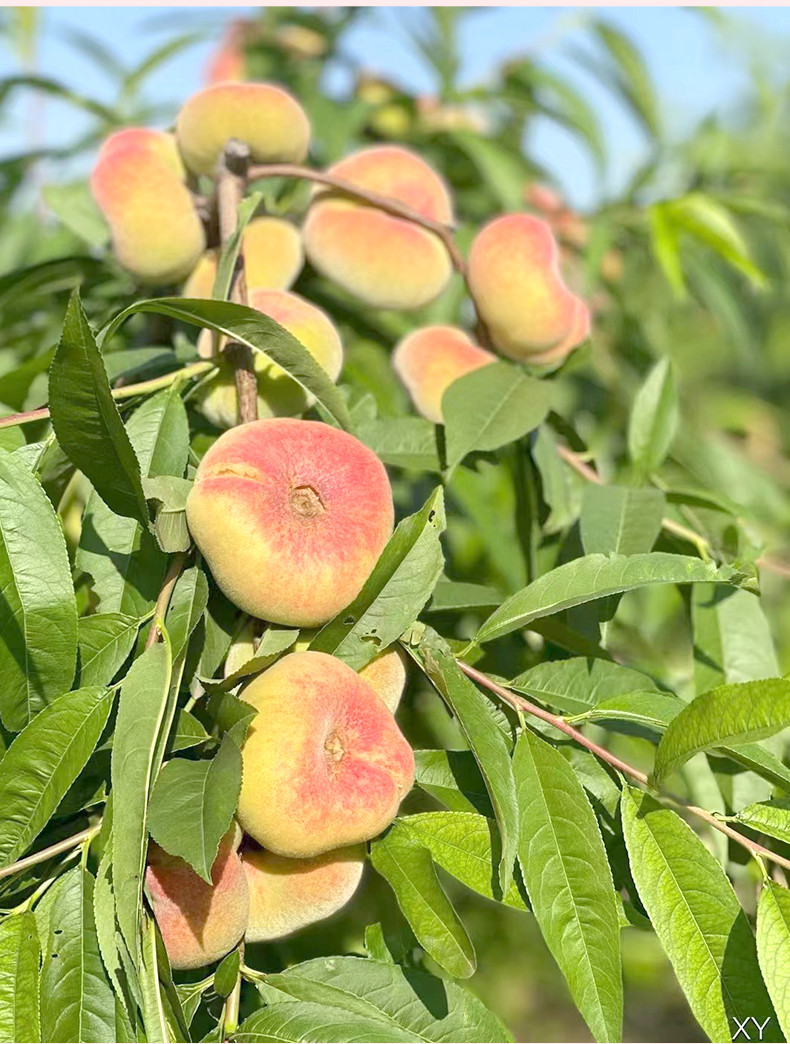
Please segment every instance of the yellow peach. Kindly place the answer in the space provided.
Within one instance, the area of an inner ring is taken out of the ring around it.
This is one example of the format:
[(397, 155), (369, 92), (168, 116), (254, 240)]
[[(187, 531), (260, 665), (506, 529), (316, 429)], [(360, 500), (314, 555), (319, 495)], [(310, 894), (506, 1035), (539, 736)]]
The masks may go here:
[[(249, 292), (261, 289), (288, 290), (296, 280), (303, 265), (304, 258), (300, 234), (294, 225), (280, 218), (266, 216), (253, 219), (248, 225), (243, 238), (243, 246), (246, 284)], [(183, 296), (194, 298), (211, 298), (217, 270), (218, 250), (209, 250), (200, 260), (184, 286)]]

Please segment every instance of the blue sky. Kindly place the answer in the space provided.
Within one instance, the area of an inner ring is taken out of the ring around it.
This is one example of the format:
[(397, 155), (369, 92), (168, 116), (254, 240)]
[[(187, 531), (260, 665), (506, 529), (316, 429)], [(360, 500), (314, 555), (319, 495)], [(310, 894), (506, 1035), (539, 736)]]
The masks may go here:
[[(642, 51), (658, 91), (670, 136), (678, 137), (704, 115), (731, 107), (747, 80), (748, 61), (757, 59), (763, 71), (790, 69), (790, 8), (725, 8), (725, 28), (716, 26), (702, 8), (571, 8), (510, 7), (476, 9), (467, 13), (462, 26), (463, 80), (469, 84), (485, 80), (503, 59), (527, 52), (542, 56), (551, 67), (570, 76), (600, 111), (612, 159), (609, 183), (614, 186), (636, 167), (645, 150), (640, 130), (607, 92), (580, 69), (571, 56), (574, 48), (584, 43), (586, 19), (602, 15), (629, 34)], [(112, 8), (44, 8), (39, 63), (41, 72), (97, 99), (112, 101), (112, 80), (71, 46), (68, 34), (74, 30), (90, 33), (110, 49), (122, 66), (132, 67), (173, 33), (208, 27), (216, 40), (226, 22), (248, 8)], [(420, 8), (373, 8), (347, 38), (348, 50), (365, 68), (386, 74), (413, 89), (431, 91), (432, 74), (409, 45), (403, 28), (425, 16)], [(80, 116), (70, 108), (57, 102), (46, 102), (43, 124), (28, 94), (16, 92), (0, 118), (0, 155), (22, 150), (33, 119), (47, 144), (67, 141), (78, 132)], [(531, 144), (537, 155), (577, 204), (590, 205), (595, 197), (593, 173), (583, 153), (571, 136), (547, 124), (537, 123)], [(171, 103), (175, 112), (178, 103), (199, 87), (202, 68), (213, 44), (209, 39), (176, 56), (149, 80), (150, 95)], [(21, 71), (5, 41), (0, 41), (0, 76)], [(59, 174), (49, 168), (48, 179)]]

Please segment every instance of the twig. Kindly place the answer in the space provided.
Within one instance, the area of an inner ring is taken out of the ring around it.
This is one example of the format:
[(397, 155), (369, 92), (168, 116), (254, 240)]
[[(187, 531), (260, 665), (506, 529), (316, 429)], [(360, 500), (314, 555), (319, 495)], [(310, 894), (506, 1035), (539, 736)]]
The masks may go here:
[(0, 879), (5, 878), (30, 867), (46, 861), (54, 856), (79, 846), (97, 834), (101, 824), (99, 823), (28, 856), (0, 870)]
[(182, 551), (172, 557), (155, 605), (154, 616), (145, 644), (145, 649), (152, 647), (157, 641), (161, 633), (160, 624), (164, 621), (174, 587), (183, 568), (186, 556)]
[[(213, 368), (213, 363), (206, 361), (199, 361), (159, 377), (113, 389), (111, 394), (115, 400), (121, 400), (155, 391), (169, 386), (178, 380), (184, 380), (207, 372)], [(38, 409), (11, 414), (0, 418), (0, 429), (32, 423), (49, 417), (49, 407), (43, 407)]]
[[(238, 221), (238, 207), (245, 194), (250, 153), (249, 148), (243, 143), (232, 138), (228, 143), (219, 164), (216, 193), (220, 240), (223, 246), (236, 232)], [(223, 351), (233, 364), (238, 403), (238, 423), (244, 423), (256, 420), (258, 415), (257, 396), (257, 381), (252, 350), (246, 345), (235, 342), (228, 342)], [(230, 301), (244, 305), (248, 304), (243, 245), (239, 251), (236, 268), (233, 275), (229, 297)]]
[[(457, 661), (459, 668), (474, 682), (486, 688), (516, 709), (536, 717), (562, 732), (606, 763), (646, 787), (651, 787), (647, 775), (614, 755), (608, 750), (590, 739), (562, 718), (549, 712), (521, 696), (495, 682), (482, 672), (461, 661)], [(790, 861), (759, 844), (752, 841), (706, 810), (694, 805), (689, 804), (674, 796), (662, 793), (661, 797), (683, 808), (741, 845), (755, 858), (762, 858), (790, 870)]]

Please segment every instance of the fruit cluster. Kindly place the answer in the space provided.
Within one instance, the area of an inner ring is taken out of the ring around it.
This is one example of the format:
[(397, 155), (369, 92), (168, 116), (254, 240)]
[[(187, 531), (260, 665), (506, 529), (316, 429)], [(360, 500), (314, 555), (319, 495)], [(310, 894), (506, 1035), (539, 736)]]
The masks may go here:
[[(181, 860), (151, 845), (146, 887), (174, 968), (198, 967), (225, 955), (243, 936), (252, 941), (278, 938), (334, 912), (352, 896), (362, 873), (365, 843), (387, 828), (413, 782), (414, 757), (393, 716), (407, 677), (401, 652), (386, 649), (359, 674), (335, 657), (308, 649), (310, 630), (323, 626), (349, 605), (360, 591), (393, 531), (394, 509), (388, 474), (375, 454), (350, 434), (303, 417), (312, 401), (286, 372), (261, 354), (256, 362), (259, 419), (236, 426), (234, 371), (217, 340), (205, 331), (198, 350), (216, 361), (216, 374), (198, 392), (199, 409), (222, 433), (201, 460), (187, 504), (188, 528), (217, 585), (234, 604), (257, 621), (303, 629), (297, 647), (243, 687), (239, 695), (257, 710), (242, 747), (243, 777), (237, 820), (220, 845), (209, 885)], [(392, 362), (420, 414), (440, 424), (442, 395), (455, 378), (496, 360), (495, 352), (533, 366), (556, 366), (588, 335), (589, 310), (561, 279), (555, 240), (546, 222), (525, 213), (500, 216), (477, 233), (466, 264), (447, 248), (454, 207), (446, 183), (420, 156), (398, 145), (366, 147), (320, 174), (301, 227), (281, 218), (258, 216), (246, 227), (242, 244), (248, 303), (295, 335), (334, 382), (342, 369), (343, 345), (327, 313), (292, 291), (306, 257), (316, 271), (371, 309), (418, 310), (438, 297), (460, 266), (477, 311), (480, 346), (461, 328), (435, 325), (414, 330), (396, 346)], [(175, 134), (132, 128), (112, 135), (102, 148), (91, 180), (94, 196), (111, 229), (114, 256), (141, 283), (182, 283), (185, 296), (210, 298), (218, 266), (218, 247), (209, 248), (197, 192), (216, 172), (231, 138), (246, 145), (253, 165), (279, 165), (279, 172), (308, 177), (312, 172), (294, 168), (308, 153), (311, 126), (300, 104), (275, 84), (226, 82), (213, 85), (191, 98), (178, 115)], [(253, 654), (255, 622), (241, 642)]]

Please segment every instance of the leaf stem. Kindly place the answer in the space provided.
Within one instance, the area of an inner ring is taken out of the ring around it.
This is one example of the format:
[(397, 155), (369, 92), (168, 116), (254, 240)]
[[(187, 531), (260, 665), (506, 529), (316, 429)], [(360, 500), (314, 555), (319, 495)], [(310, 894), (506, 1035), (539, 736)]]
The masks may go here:
[(75, 834), (33, 854), (17, 861), (4, 868), (0, 869), (0, 880), (25, 869), (43, 862), (61, 853), (79, 846), (93, 838), (100, 831), (101, 822), (95, 825), (87, 828)]
[[(494, 681), (482, 672), (461, 661), (457, 661), (460, 668), (472, 681), (492, 692), (518, 711), (525, 712), (549, 724), (565, 734), (613, 768), (635, 780), (646, 788), (651, 789), (647, 775), (614, 755), (608, 750), (590, 739), (560, 716), (555, 715)], [(790, 870), (790, 861), (746, 837), (708, 811), (662, 791), (657, 791), (659, 797), (674, 804), (701, 819), (746, 849), (752, 858), (768, 860)]]
[(243, 979), (242, 972), (244, 953), (244, 940), (239, 943), (239, 967), (233, 989), (226, 1001), (223, 1021), (224, 1027), (222, 1036), (224, 1040), (229, 1038), (237, 1030), (239, 1019), (241, 988)]
[(175, 584), (183, 568), (187, 554), (183, 552), (179, 552), (172, 557), (154, 608), (154, 619), (145, 642), (145, 649), (152, 647), (157, 641), (161, 633), (161, 628), (165, 618)]

